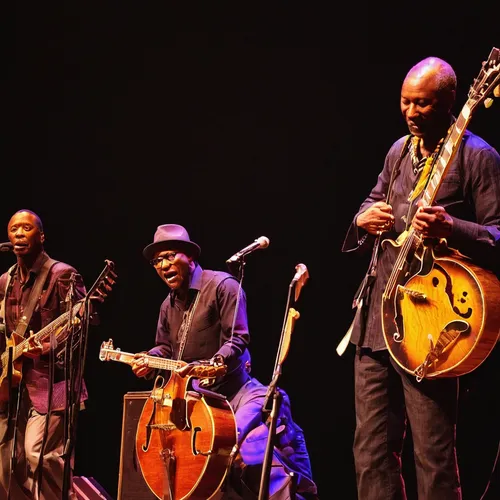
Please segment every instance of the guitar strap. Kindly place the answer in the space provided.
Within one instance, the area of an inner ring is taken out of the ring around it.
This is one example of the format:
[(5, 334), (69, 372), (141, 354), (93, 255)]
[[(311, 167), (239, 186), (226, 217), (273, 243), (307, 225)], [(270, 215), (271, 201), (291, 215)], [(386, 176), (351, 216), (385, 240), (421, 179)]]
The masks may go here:
[[(365, 276), (372, 279), (367, 279), (363, 286), (359, 291), (355, 300), (359, 300), (365, 296), (365, 292), (371, 284), (376, 275), (376, 269), (381, 239), (381, 235), (378, 235), (376, 238), (367, 275)], [(403, 147), (396, 163), (391, 173), (390, 181), (388, 187), (386, 200), (386, 204), (390, 204), (394, 181), (400, 171), (401, 161), (408, 150), (411, 142), (411, 135), (408, 135), (405, 140)]]
[(181, 360), (185, 346), (192, 319), (201, 294), (201, 292), (197, 290), (195, 299), (191, 301), (188, 310), (184, 312), (183, 319), (181, 324), (179, 328), (178, 336), (181, 336), (180, 344), (177, 359)]
[[(46, 278), (50, 269), (57, 261), (49, 257), (44, 263), (39, 273), (36, 278), (26, 306), (23, 315), (20, 319), (16, 327), (15, 333), (23, 337), (24, 337), (32, 315), (38, 301), (41, 295)], [(4, 298), (4, 300), (7, 294), (7, 288)]]
[[(364, 312), (363, 307), (365, 299), (369, 294), (371, 285), (375, 279), (377, 263), (381, 239), (380, 234), (375, 240), (369, 265), (368, 270), (355, 295), (353, 302), (353, 307), (356, 307), (356, 311), (355, 316), (348, 330), (337, 346), (336, 351), (339, 356), (343, 354), (347, 348), (352, 334), (353, 329), (356, 323), (362, 322)], [(399, 173), (402, 160), (409, 148), (412, 135), (407, 135), (399, 156), (392, 170), (387, 192), (386, 202), (390, 205), (390, 200), (392, 193), (394, 181)]]
[(17, 264), (12, 265), (7, 272), (7, 277), (5, 287), (3, 298), (0, 304), (0, 333), (6, 335), (5, 314), (5, 308), (6, 298), (10, 289), (12, 277), (15, 271)]

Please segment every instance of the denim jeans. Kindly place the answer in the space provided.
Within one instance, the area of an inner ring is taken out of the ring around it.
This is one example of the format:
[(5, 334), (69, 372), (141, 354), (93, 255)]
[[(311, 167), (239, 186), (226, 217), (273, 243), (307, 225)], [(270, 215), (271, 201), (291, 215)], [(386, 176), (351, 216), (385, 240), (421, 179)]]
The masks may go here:
[(458, 378), (425, 379), (420, 382), (412, 375), (401, 369), (386, 350), (373, 352), (368, 349), (358, 348), (354, 362), (356, 426), (353, 449), (359, 500), (406, 500), (405, 482), (403, 478), (401, 460), (407, 422), (410, 426), (413, 439), (414, 456), (418, 495), (419, 500), (458, 500), (462, 499), (456, 451), (456, 428), (458, 393)]

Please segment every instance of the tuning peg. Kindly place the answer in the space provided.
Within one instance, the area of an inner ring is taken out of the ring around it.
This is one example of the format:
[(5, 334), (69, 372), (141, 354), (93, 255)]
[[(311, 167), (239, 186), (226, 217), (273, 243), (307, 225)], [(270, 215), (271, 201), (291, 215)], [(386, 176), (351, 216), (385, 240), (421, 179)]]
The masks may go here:
[(484, 102), (484, 106), (487, 108), (490, 108), (492, 105), (494, 101), (492, 98), (486, 98)]
[(500, 97), (500, 84), (498, 85), (494, 88), (493, 93), (495, 97)]
[[(98, 290), (104, 288), (105, 291), (108, 292), (112, 291), (112, 286), (111, 286), (106, 283), (102, 283)], [(103, 291), (102, 289), (101, 291)]]

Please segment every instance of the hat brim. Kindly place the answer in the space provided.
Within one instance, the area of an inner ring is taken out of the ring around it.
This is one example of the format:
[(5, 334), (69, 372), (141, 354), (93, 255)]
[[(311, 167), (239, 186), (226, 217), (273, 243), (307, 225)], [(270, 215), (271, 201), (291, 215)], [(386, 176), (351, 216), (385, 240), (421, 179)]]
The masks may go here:
[(151, 260), (157, 252), (174, 248), (184, 250), (186, 250), (186, 254), (193, 257), (196, 261), (199, 257), (201, 252), (201, 248), (197, 244), (193, 242), (188, 242), (181, 240), (170, 240), (166, 241), (163, 241), (152, 243), (147, 246), (143, 249), (143, 255), (147, 260)]

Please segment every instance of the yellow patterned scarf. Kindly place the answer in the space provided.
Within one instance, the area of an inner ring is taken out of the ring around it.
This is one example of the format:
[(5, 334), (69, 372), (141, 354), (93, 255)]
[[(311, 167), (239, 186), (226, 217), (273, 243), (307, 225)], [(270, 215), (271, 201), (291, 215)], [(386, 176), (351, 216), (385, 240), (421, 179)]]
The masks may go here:
[[(427, 184), (432, 168), (434, 161), (437, 156), (440, 149), (444, 141), (444, 138), (439, 141), (434, 152), (427, 158), (423, 168), (422, 169), (417, 183), (415, 187), (411, 192), (407, 201), (411, 202), (415, 200), (421, 193)], [(421, 139), (415, 136), (413, 136), (411, 140), (411, 146), (415, 155), (418, 150), (419, 144)]]

